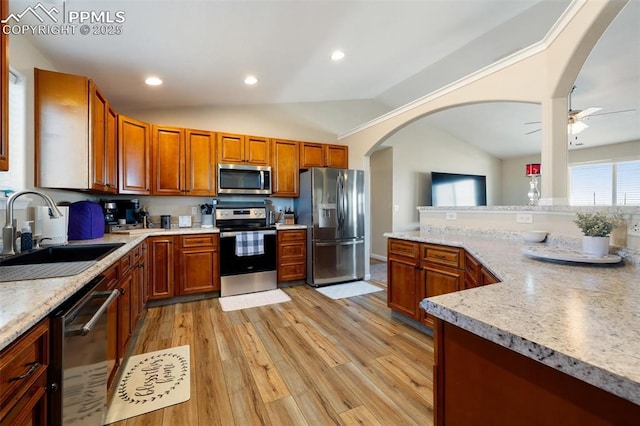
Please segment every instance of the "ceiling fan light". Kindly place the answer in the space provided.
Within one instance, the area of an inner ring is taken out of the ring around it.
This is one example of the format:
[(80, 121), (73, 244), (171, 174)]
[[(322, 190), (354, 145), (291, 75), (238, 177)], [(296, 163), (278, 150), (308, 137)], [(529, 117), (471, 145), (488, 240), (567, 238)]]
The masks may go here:
[(575, 135), (581, 132), (587, 128), (588, 128), (588, 125), (580, 121), (574, 121), (573, 123), (569, 123), (568, 126), (568, 133), (572, 135)]

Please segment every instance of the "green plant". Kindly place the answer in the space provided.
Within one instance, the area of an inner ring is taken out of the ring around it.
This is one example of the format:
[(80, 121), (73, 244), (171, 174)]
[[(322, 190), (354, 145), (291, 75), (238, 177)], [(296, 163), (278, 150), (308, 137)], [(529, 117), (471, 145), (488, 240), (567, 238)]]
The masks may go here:
[(604, 212), (586, 213), (577, 212), (574, 222), (581, 230), (585, 236), (598, 237), (604, 237), (609, 236), (612, 230), (621, 223), (621, 218), (619, 214), (609, 214)]

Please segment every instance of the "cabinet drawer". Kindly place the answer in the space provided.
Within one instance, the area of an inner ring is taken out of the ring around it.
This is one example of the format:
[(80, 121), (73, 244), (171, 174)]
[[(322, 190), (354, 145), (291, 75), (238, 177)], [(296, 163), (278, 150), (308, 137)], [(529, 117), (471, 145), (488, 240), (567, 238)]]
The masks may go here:
[(306, 248), (304, 244), (285, 244), (280, 246), (280, 257), (283, 262), (286, 261), (298, 260), (304, 262), (306, 257)]
[(427, 244), (421, 244), (421, 254), (420, 259), (427, 262), (459, 268), (464, 268), (464, 256), (465, 252), (464, 249), (452, 247)]
[(200, 234), (198, 235), (181, 236), (180, 244), (182, 248), (201, 247), (218, 245), (214, 234)]
[(45, 319), (5, 349), (0, 354), (0, 418), (4, 417), (9, 409), (46, 370), (49, 363), (49, 326), (48, 319)]
[(300, 230), (296, 230), (278, 231), (278, 240), (281, 242), (298, 241), (302, 240), (306, 240), (306, 230), (302, 229)]
[(468, 253), (465, 252), (465, 288), (471, 288), (477, 286), (480, 275), (481, 264), (472, 256)]
[(120, 259), (120, 271), (121, 277), (122, 277), (128, 273), (131, 269), (133, 264), (134, 264), (134, 250), (130, 251)]
[(306, 266), (303, 262), (299, 264), (282, 265), (278, 269), (278, 281), (287, 281), (305, 279), (306, 277)]
[(133, 250), (133, 261), (134, 263), (142, 257), (143, 253), (143, 243), (139, 243)]
[(115, 263), (102, 273), (105, 277), (107, 284), (107, 289), (112, 290), (117, 285), (119, 278), (119, 263)]
[(392, 239), (388, 239), (388, 253), (402, 256), (409, 257), (416, 259), (418, 256), (418, 251), (419, 243), (404, 240)]

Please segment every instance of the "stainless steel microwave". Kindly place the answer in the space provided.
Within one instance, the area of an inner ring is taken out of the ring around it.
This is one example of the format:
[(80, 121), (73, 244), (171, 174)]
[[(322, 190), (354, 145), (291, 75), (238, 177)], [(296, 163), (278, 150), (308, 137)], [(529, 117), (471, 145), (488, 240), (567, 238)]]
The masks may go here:
[(218, 164), (217, 183), (217, 190), (218, 194), (246, 194), (269, 195), (272, 193), (271, 179), (272, 175), (270, 166), (236, 165), (238, 164)]

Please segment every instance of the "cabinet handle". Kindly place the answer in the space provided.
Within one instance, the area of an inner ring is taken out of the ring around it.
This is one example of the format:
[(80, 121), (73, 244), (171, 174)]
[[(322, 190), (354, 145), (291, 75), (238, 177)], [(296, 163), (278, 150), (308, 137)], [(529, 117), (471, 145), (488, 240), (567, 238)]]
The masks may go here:
[(119, 290), (122, 295), (124, 295), (126, 293), (126, 289), (124, 288), (120, 288)]
[(24, 365), (26, 366), (30, 366), (29, 370), (20, 376), (9, 378), (8, 382), (11, 382), (25, 379), (33, 375), (40, 365), (40, 363), (36, 361), (37, 362), (28, 363)]
[(138, 265), (138, 268), (144, 268), (145, 264), (144, 266), (144, 263), (142, 263)]

